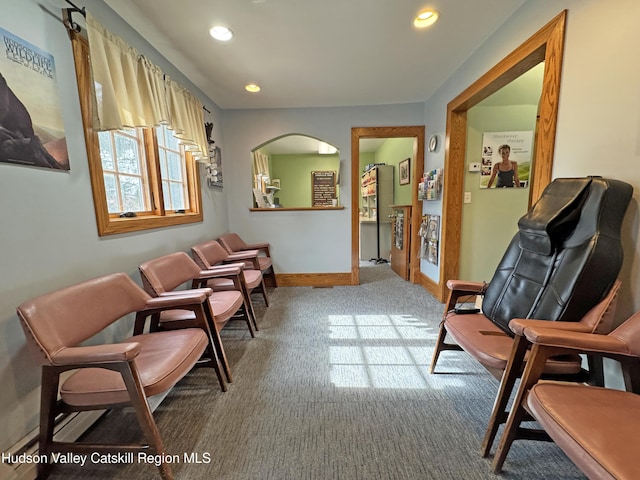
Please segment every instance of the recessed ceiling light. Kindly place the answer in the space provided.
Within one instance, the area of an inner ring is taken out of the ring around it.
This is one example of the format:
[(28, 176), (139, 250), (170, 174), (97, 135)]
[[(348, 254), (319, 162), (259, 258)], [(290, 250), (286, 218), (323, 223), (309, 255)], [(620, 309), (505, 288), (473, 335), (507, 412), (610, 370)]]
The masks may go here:
[(249, 84), (245, 85), (245, 90), (251, 93), (256, 93), (260, 91), (261, 89), (261, 87), (259, 85), (255, 84)]
[(439, 12), (435, 10), (425, 10), (418, 15), (414, 20), (413, 23), (416, 28), (424, 28), (429, 26), (435, 23), (439, 16)]
[(231, 40), (234, 34), (232, 30), (227, 27), (218, 25), (211, 28), (209, 33), (214, 39), (225, 42)]

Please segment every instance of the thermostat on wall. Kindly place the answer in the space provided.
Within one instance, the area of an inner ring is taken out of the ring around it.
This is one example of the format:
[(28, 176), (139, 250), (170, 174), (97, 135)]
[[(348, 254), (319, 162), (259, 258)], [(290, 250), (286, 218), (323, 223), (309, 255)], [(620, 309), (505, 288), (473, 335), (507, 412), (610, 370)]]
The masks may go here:
[(480, 163), (470, 163), (468, 167), (469, 172), (476, 172), (480, 171), (481, 167)]

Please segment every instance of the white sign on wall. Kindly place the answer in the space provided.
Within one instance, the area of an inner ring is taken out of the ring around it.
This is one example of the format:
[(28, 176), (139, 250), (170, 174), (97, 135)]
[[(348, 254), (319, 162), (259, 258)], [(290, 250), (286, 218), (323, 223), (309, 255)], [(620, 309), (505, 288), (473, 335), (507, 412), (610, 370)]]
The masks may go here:
[(481, 171), (480, 180), (480, 188), (494, 188), (513, 187), (528, 188), (533, 149), (533, 131), (515, 131), (511, 132), (483, 132)]

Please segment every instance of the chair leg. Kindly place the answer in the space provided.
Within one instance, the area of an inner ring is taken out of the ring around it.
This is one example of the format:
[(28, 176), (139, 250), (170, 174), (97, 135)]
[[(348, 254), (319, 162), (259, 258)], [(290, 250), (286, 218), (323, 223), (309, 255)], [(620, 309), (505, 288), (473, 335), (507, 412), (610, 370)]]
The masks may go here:
[(263, 273), (269, 280), (270, 286), (274, 287), (278, 287), (275, 273), (272, 266), (268, 268), (270, 269)]
[(459, 297), (464, 293), (456, 290), (451, 290), (449, 293), (447, 302), (445, 306), (439, 332), (430, 367), (429, 373), (433, 374), (441, 351), (446, 350), (453, 350), (460, 351), (463, 349), (457, 345), (445, 343), (446, 334), (445, 321), (448, 315), (454, 308)]
[(205, 305), (208, 305), (208, 303), (204, 305), (200, 305), (195, 309), (193, 310), (196, 316), (196, 322), (199, 327), (205, 331), (209, 340), (206, 351), (210, 358), (210, 363), (214, 369), (220, 386), (222, 391), (225, 392), (228, 390), (225, 380), (222, 374), (222, 370), (219, 361), (219, 356), (217, 352), (217, 346), (216, 342), (217, 330), (214, 325), (213, 321), (208, 321), (208, 317), (207, 313), (208, 309)]
[(268, 296), (264, 278), (261, 280), (260, 291), (262, 294), (265, 304), (268, 308), (269, 304)]
[(430, 374), (434, 374), (435, 367), (438, 360), (441, 352), (445, 343), (445, 339), (447, 331), (444, 325), (444, 320), (440, 322), (440, 327), (436, 343), (433, 354), (429, 372)]
[(212, 311), (210, 303), (207, 303), (207, 308), (205, 309), (205, 313), (209, 326), (210, 326), (211, 336), (217, 356), (221, 363), (228, 382), (232, 384), (232, 377), (226, 354), (223, 347), (219, 332), (218, 324), (215, 321), (215, 317)]
[[(540, 345), (534, 345), (531, 354), (532, 359), (535, 355), (537, 359), (536, 361), (527, 361), (514, 401), (513, 405), (507, 420), (504, 432), (495, 455), (492, 466), (493, 472), (497, 474), (501, 473), (503, 465), (512, 443), (518, 436), (521, 423), (528, 416), (525, 406), (526, 396), (529, 390), (540, 378), (546, 365), (546, 360), (557, 350), (552, 347), (548, 348)], [(536, 351), (541, 352), (536, 355)]]
[(446, 343), (445, 340), (447, 332), (445, 325), (445, 321), (443, 320), (440, 325), (440, 328), (430, 367), (429, 373), (433, 375), (437, 361), (441, 352), (445, 350), (454, 351), (461, 351), (463, 350), (459, 345), (455, 344)]
[[(134, 409), (142, 430), (153, 452), (162, 458), (166, 454), (160, 434), (151, 411), (137, 369), (133, 360), (125, 366), (119, 369), (130, 396), (131, 403)], [(158, 467), (161, 476), (163, 480), (173, 480), (173, 475), (169, 463), (162, 461)]]
[[(53, 442), (53, 436), (55, 424), (57, 398), (60, 372), (55, 367), (43, 366), (41, 374), (41, 391), (40, 414), (39, 454), (49, 457), (51, 453), (51, 446)], [(37, 465), (37, 478), (43, 480), (49, 476), (51, 469), (51, 463), (47, 462), (39, 462)]]
[(252, 338), (255, 338), (255, 331), (258, 331), (255, 315), (249, 294), (245, 291), (243, 294), (243, 306), (242, 308), (244, 312), (243, 316), (247, 324)]
[(227, 379), (227, 382), (232, 383), (232, 376), (231, 372), (224, 348), (217, 328), (214, 328), (215, 332), (212, 332), (213, 336), (213, 339), (217, 354), (220, 360)]
[(520, 376), (525, 355), (528, 348), (529, 344), (525, 337), (518, 335), (514, 339), (512, 350), (501, 380), (499, 390), (496, 397), (493, 408), (484, 438), (481, 447), (481, 455), (485, 458), (489, 455), (494, 440), (500, 425), (506, 421), (509, 412), (506, 409), (510, 397), (517, 378)]
[(626, 390), (634, 393), (640, 394), (640, 358), (624, 357), (619, 360), (621, 365), (625, 387)]
[(588, 383), (591, 385), (596, 386), (604, 387), (604, 370), (603, 359), (602, 355), (588, 354), (587, 357), (589, 373)]

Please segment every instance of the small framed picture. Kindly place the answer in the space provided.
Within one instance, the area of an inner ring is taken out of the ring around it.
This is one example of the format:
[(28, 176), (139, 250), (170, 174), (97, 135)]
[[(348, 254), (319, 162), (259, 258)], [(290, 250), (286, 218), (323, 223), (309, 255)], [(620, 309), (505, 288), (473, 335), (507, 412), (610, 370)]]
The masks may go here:
[(410, 183), (410, 158), (407, 158), (399, 163), (399, 185), (405, 185)]

